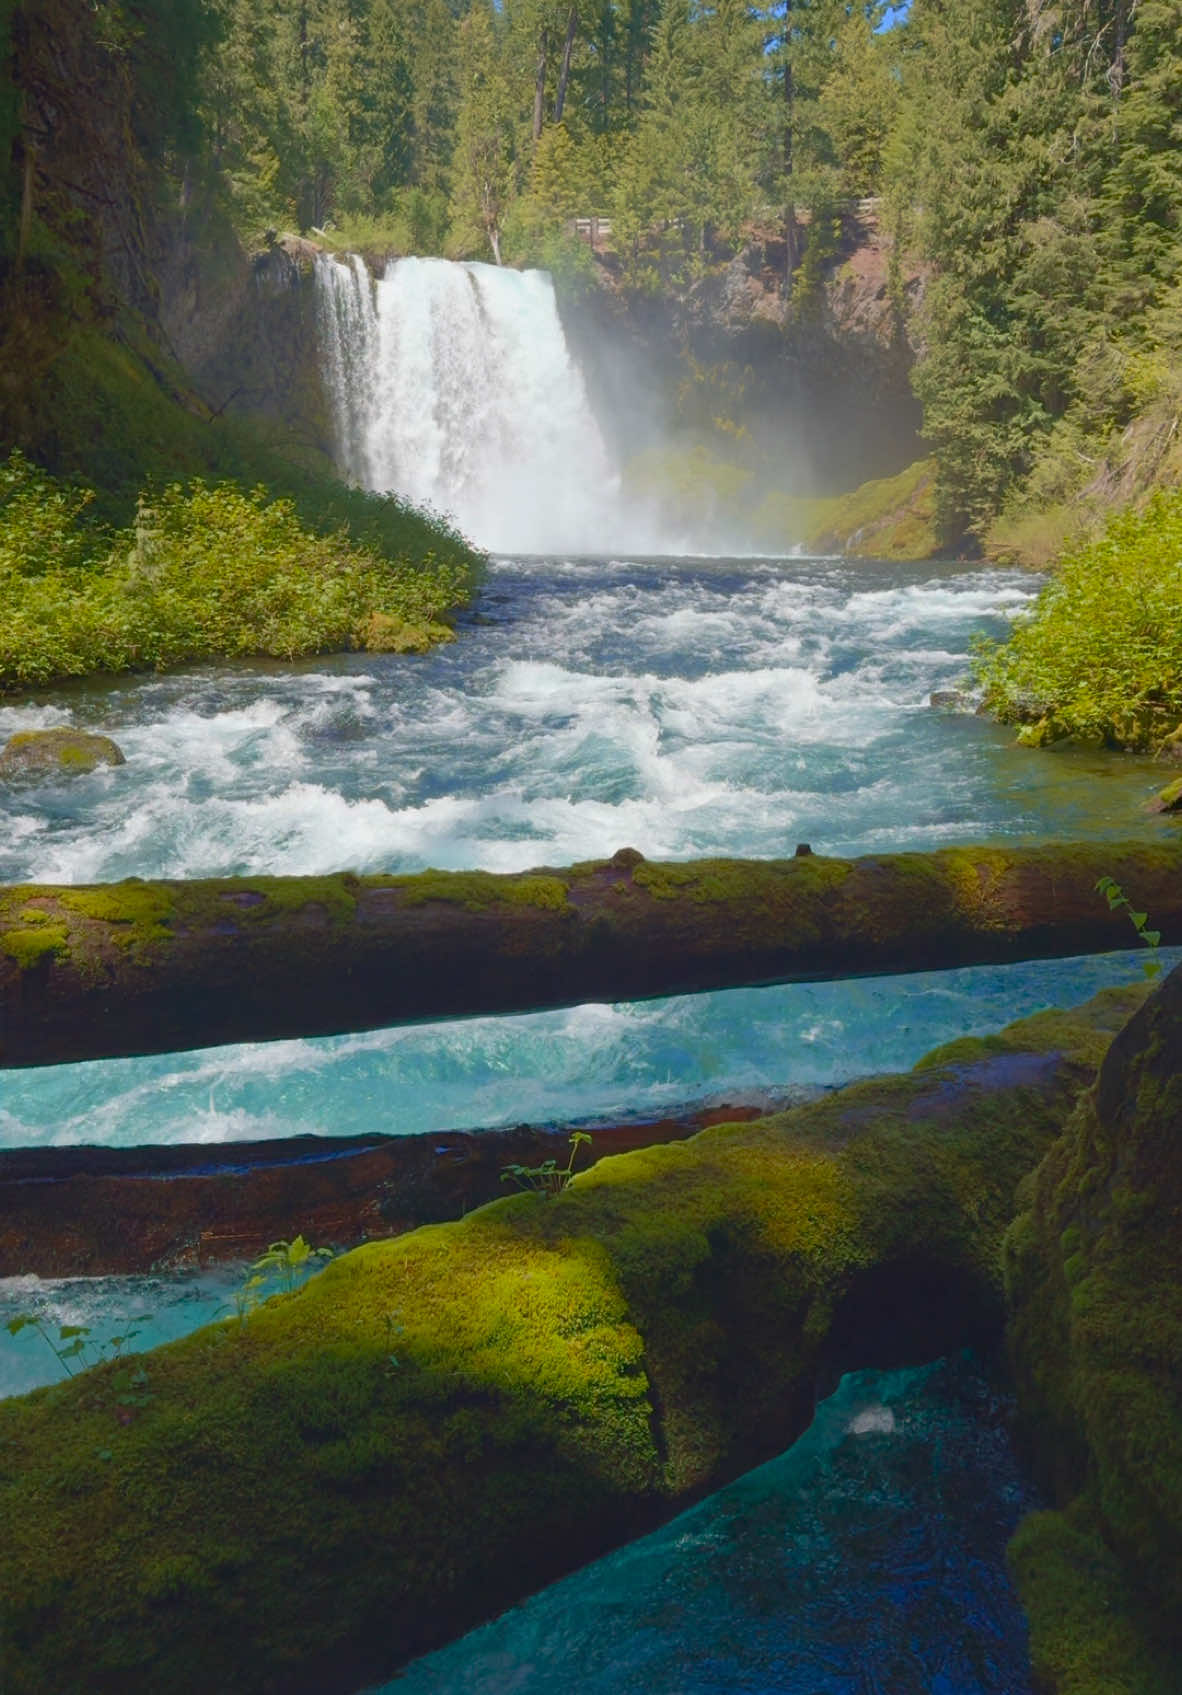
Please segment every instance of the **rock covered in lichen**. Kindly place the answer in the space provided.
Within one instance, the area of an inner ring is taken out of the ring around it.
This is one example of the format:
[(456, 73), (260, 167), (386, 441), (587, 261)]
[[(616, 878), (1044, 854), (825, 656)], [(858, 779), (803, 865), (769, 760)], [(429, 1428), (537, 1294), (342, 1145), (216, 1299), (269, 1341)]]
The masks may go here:
[(103, 765), (120, 766), (126, 762), (124, 754), (112, 739), (104, 735), (62, 727), (21, 731), (11, 736), (0, 753), (0, 781), (30, 782), (91, 772)]
[(929, 696), (929, 705), (935, 710), (958, 715), (975, 715), (979, 713), (982, 705), (982, 695), (964, 689), (954, 688), (933, 691)]

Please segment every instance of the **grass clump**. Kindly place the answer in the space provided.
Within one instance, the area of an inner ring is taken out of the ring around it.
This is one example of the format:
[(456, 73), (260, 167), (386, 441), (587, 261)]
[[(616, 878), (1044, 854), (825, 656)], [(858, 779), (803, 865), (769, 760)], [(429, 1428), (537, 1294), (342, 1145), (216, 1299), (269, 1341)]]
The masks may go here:
[(442, 533), (440, 553), (391, 554), (378, 536), (332, 520), (331, 511), (310, 522), (292, 499), (273, 499), (263, 487), (248, 490), (232, 483), (174, 483), (140, 499), (133, 525), (117, 531), (89, 522), (90, 492), (53, 481), (15, 453), (0, 469), (0, 692), (97, 672), (166, 668), (201, 659), (260, 656), (283, 658), (366, 646), (365, 633), (378, 619), (388, 640), (392, 626), (447, 633), (440, 620), (472, 592), (474, 560)]
[(974, 669), (989, 708), (1003, 721), (1020, 725), (1019, 738), (1033, 746), (1068, 738), (1136, 751), (1155, 750), (1182, 721), (1182, 491), (1160, 492), (1144, 508), (1115, 514), (1102, 535), (1078, 542), (1063, 555), (1056, 575), (1005, 643), (980, 642)]

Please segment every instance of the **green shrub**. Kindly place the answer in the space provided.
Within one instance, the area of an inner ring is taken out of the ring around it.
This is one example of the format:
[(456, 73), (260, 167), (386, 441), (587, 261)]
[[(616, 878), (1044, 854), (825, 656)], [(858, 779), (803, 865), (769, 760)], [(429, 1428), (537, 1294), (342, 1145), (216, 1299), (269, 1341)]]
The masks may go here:
[(1057, 573), (1005, 644), (981, 642), (974, 665), (988, 705), (1002, 721), (1021, 724), (1020, 738), (1035, 745), (1067, 737), (1136, 750), (1155, 749), (1182, 720), (1182, 491), (1160, 492), (1144, 508), (1115, 514), (1102, 535), (1075, 544), (1062, 558)]
[(442, 556), (384, 557), (370, 538), (341, 527), (321, 535), (302, 520), (294, 502), (227, 483), (174, 485), (140, 501), (134, 526), (113, 536), (83, 527), (88, 495), (55, 483), (15, 455), (0, 470), (0, 690), (39, 685), (70, 676), (141, 668), (161, 669), (200, 659), (262, 655), (284, 658), (363, 645), (363, 631), (376, 615), (420, 628), (433, 625), (470, 595), (473, 577), (469, 554), (441, 533)]

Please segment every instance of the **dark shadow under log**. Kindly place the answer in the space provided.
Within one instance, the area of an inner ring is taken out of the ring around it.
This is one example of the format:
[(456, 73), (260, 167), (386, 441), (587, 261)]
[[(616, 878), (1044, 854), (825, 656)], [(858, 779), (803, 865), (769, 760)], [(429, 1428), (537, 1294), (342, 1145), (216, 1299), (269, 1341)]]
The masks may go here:
[(1105, 874), (1120, 882), (1168, 944), (1182, 941), (1182, 839), (1148, 843), (965, 848), (844, 860), (810, 855), (771, 861), (713, 860), (658, 865), (625, 848), (608, 861), (501, 876), (477, 872), (127, 883), (80, 888), (29, 886), (0, 889), (0, 1067), (27, 1066), (190, 1049), (230, 1042), (332, 1034), (408, 1023), (792, 981), (886, 974), (1105, 951), (1136, 945), (1126, 911), (1109, 911), (1094, 885)]

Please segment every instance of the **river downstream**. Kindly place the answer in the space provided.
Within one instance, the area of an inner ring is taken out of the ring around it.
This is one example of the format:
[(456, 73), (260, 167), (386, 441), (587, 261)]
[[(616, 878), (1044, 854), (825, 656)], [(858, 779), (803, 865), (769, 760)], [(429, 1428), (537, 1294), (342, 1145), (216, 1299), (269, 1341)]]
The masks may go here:
[[(1030, 754), (988, 721), (932, 711), (928, 694), (960, 679), (974, 633), (1000, 634), (1036, 591), (1030, 577), (1005, 571), (810, 560), (618, 560), (498, 559), (456, 642), (417, 659), (352, 654), (295, 667), (225, 667), (75, 690), (0, 710), (0, 731), (65, 721), (102, 727), (122, 744), (128, 764), (53, 788), (0, 793), (0, 880), (83, 882), (126, 877), (559, 865), (633, 846), (652, 858), (789, 855), (802, 840), (821, 853), (850, 854), (1003, 839), (1120, 838), (1156, 828), (1139, 811), (1159, 777), (1150, 763), (1083, 752)], [(544, 1695), (578, 1686), (600, 1695), (643, 1684), (657, 1695), (715, 1695), (740, 1689), (818, 1695), (888, 1687), (894, 1695), (1016, 1695), (1029, 1681), (1025, 1625), (1004, 1570), (1004, 1543), (1031, 1499), (1007, 1440), (1005, 1407), (971, 1363), (848, 1378), (794, 1450), (644, 1541), (590, 1567), (405, 1673), (392, 1690)], [(657, 1111), (698, 1099), (814, 1088), (910, 1064), (934, 1044), (1127, 979), (1141, 964), (1135, 955), (725, 993), (0, 1074), (0, 1145), (185, 1142), (586, 1120)], [(32, 1307), (52, 1323), (89, 1324), (95, 1345), (134, 1326), (138, 1351), (233, 1310), (234, 1273), (45, 1283), (24, 1276), (0, 1285), (0, 1321)], [(24, 1330), (0, 1361), (0, 1395), (55, 1376), (36, 1332)]]
[[(1156, 777), (1150, 763), (1083, 752), (1032, 754), (990, 722), (932, 712), (927, 695), (961, 677), (974, 632), (1001, 634), (1037, 586), (1022, 572), (819, 560), (578, 560), (498, 559), (456, 642), (417, 659), (355, 654), (289, 667), (224, 667), (65, 691), (35, 704), (0, 708), (0, 734), (30, 724), (99, 724), (122, 744), (128, 764), (56, 788), (0, 793), (0, 880), (86, 882), (131, 877), (479, 867), (503, 871), (609, 855), (627, 844), (654, 858), (790, 854), (800, 840), (822, 853), (848, 854), (1000, 839), (1126, 836), (1149, 827), (1138, 812)], [(1107, 959), (754, 990), (65, 1067), (0, 1076), (0, 1145), (222, 1141), (300, 1133), (406, 1132), (654, 1111), (704, 1097), (844, 1081), (857, 1074), (909, 1065), (934, 1043), (1127, 976), (1128, 962)]]

